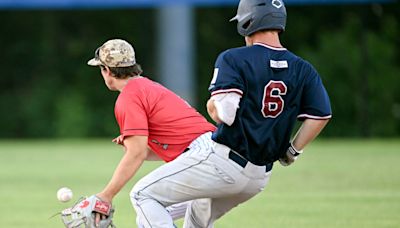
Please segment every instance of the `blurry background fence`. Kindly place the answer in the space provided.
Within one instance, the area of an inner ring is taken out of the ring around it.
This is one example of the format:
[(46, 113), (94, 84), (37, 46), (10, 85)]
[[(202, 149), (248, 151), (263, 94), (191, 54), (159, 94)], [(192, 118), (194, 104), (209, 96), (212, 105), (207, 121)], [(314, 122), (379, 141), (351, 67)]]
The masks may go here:
[[(132, 6), (110, 7), (73, 6), (74, 1), (65, 1), (73, 4), (65, 6), (18, 6), (18, 1), (0, 1), (1, 34), (0, 39), (1, 48), (0, 61), (1, 70), (0, 83), (0, 138), (102, 137), (112, 137), (119, 133), (113, 114), (113, 105), (118, 94), (109, 92), (105, 86), (98, 69), (89, 67), (85, 64), (93, 55), (96, 48), (110, 38), (123, 38), (133, 43), (137, 53), (137, 60), (144, 68), (144, 75), (163, 83), (168, 76), (162, 76), (165, 71), (160, 64), (160, 46), (164, 37), (159, 34), (159, 7), (144, 3), (138, 8)], [(288, 1), (287, 9), (288, 13), (287, 31), (282, 34), (283, 45), (313, 64), (321, 75), (330, 95), (334, 115), (332, 121), (323, 133), (323, 137), (400, 137), (400, 5), (397, 1), (389, 3), (353, 1), (347, 4), (330, 4), (326, 1), (309, 1), (305, 6), (295, 1)], [(236, 14), (236, 1), (219, 1), (222, 5), (205, 6), (198, 0), (191, 10), (193, 19), (191, 31), (193, 41), (190, 71), (193, 95), (190, 101), (206, 117), (205, 103), (209, 96), (207, 90), (212, 74), (215, 59), (220, 52), (228, 48), (244, 45), (243, 38), (237, 34), (235, 24), (227, 21)], [(186, 98), (184, 92), (174, 89), (170, 82), (165, 85)], [(176, 79), (189, 77), (190, 72), (183, 75), (170, 75)], [(35, 1), (44, 3), (58, 1)], [(174, 58), (174, 52), (169, 57)]]

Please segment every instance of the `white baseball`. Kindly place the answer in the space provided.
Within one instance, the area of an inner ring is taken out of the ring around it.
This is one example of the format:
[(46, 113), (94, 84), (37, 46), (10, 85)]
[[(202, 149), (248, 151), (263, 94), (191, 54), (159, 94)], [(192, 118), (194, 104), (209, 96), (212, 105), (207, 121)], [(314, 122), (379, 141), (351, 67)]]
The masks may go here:
[(64, 187), (60, 188), (57, 192), (57, 199), (61, 202), (67, 202), (72, 199), (73, 195), (73, 194), (72, 190), (66, 187)]

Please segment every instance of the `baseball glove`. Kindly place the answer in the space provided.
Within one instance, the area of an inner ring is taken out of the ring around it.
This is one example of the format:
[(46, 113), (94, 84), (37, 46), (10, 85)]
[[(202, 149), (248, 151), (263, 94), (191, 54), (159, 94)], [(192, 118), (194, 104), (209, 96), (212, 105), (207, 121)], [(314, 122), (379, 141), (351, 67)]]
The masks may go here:
[[(87, 198), (82, 198), (73, 206), (62, 211), (61, 214), (62, 221), (67, 228), (102, 228), (115, 227), (112, 221), (114, 210), (111, 204), (103, 201), (99, 198), (94, 195)], [(105, 219), (101, 219), (97, 227), (95, 224), (95, 212), (105, 216)]]

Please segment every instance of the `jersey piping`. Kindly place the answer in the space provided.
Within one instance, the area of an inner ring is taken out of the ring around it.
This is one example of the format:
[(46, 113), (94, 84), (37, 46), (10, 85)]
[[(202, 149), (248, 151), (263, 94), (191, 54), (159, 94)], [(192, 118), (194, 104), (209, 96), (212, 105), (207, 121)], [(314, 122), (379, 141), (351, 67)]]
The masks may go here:
[(243, 92), (241, 90), (232, 88), (233, 89), (225, 89), (217, 90), (212, 92), (211, 95), (212, 96), (223, 93), (228, 93), (233, 92), (239, 94), (241, 97), (243, 94)]
[(252, 45), (257, 45), (265, 47), (269, 49), (275, 50), (278, 51), (286, 51), (287, 49), (283, 47), (275, 47), (262, 43), (256, 42)]

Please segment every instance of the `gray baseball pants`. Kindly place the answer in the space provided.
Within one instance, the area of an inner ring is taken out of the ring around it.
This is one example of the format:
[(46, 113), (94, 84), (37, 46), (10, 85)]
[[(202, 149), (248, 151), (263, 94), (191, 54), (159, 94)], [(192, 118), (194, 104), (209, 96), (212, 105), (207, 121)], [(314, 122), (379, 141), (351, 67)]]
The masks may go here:
[(248, 200), (263, 190), (270, 178), (271, 171), (266, 172), (266, 166), (256, 166), (248, 161), (244, 168), (234, 161), (229, 158), (230, 149), (223, 145), (215, 143), (211, 139), (211, 132), (202, 135), (192, 142), (189, 147), (189, 151), (182, 154), (174, 160), (161, 166), (137, 182), (132, 190), (130, 195), (132, 203), (136, 211), (137, 215), (145, 227), (159, 228), (173, 228), (174, 226), (172, 217), (165, 208), (177, 203), (193, 200), (187, 209), (184, 222), (184, 227), (213, 227), (214, 221), (239, 204)]

